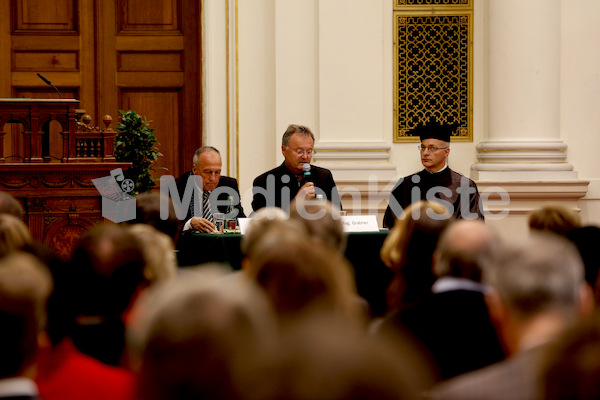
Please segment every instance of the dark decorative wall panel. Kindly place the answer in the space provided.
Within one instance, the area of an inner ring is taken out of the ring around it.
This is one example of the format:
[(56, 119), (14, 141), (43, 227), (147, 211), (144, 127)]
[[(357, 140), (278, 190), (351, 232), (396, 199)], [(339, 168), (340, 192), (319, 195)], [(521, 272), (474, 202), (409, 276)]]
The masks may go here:
[(473, 15), (472, 10), (464, 7), (465, 1), (407, 1), (405, 3), (424, 5), (436, 3), (450, 4), (459, 3), (463, 5), (462, 10), (452, 6), (442, 7), (427, 11), (415, 11), (410, 6), (394, 12), (395, 83), (394, 108), (394, 142), (418, 141), (418, 138), (408, 133), (419, 124), (427, 122), (431, 117), (435, 117), (439, 123), (460, 124), (452, 136), (452, 141), (472, 141), (472, 43)]

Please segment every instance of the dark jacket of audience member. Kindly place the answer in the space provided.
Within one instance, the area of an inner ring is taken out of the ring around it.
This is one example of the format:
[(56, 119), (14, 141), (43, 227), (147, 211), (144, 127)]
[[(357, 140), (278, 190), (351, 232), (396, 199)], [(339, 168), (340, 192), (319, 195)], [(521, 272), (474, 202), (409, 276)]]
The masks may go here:
[(120, 365), (125, 343), (124, 338), (124, 323), (125, 315), (138, 292), (146, 283), (143, 273), (144, 267), (144, 255), (136, 236), (122, 225), (97, 225), (81, 235), (70, 262), (70, 272), (77, 284), (74, 296), (76, 303), (76, 323), (72, 333), (73, 342), (82, 352), (110, 365)]
[(442, 383), (430, 393), (432, 399), (481, 400), (496, 399), (527, 400), (539, 398), (542, 385), (545, 354), (553, 341), (566, 329), (572, 326), (589, 313), (589, 304), (592, 298), (584, 279), (583, 266), (575, 248), (567, 239), (554, 234), (539, 233), (516, 245), (502, 251), (502, 258), (484, 273), (484, 281), (492, 287), (486, 298), (493, 320), (509, 357), (503, 361), (456, 377)]
[(489, 315), (484, 298), (485, 287), (481, 283), (482, 269), (489, 267), (496, 252), (498, 238), (490, 233), (481, 221), (460, 220), (454, 223), (444, 231), (435, 252), (434, 270), (438, 278), (432, 288), (433, 293), (410, 306), (391, 314), (382, 325), (381, 329), (402, 333), (406, 331), (422, 344), (424, 353), (429, 354), (437, 367), (442, 380), (498, 362), (504, 358), (504, 352)]

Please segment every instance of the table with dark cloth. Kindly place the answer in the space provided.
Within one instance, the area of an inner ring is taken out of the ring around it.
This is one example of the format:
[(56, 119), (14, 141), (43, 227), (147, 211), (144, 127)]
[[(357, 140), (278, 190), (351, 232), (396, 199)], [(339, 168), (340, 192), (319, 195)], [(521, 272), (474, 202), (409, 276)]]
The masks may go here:
[[(356, 281), (357, 290), (360, 295), (367, 300), (374, 315), (382, 315), (386, 309), (385, 291), (392, 277), (392, 272), (382, 262), (380, 258), (380, 250), (389, 230), (382, 230), (378, 232), (371, 232), (349, 233), (345, 255), (353, 267)], [(192, 232), (185, 232), (179, 239), (177, 245), (179, 267), (185, 267), (214, 262), (228, 264), (233, 270), (240, 270), (242, 257), (240, 246), (242, 234), (208, 234)]]

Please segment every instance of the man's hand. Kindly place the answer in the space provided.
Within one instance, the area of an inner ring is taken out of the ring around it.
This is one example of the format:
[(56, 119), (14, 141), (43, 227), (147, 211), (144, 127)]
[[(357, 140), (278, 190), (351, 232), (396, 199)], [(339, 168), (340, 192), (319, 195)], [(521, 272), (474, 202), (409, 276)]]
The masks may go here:
[(204, 218), (198, 217), (193, 217), (191, 220), (191, 228), (197, 231), (199, 231), (205, 233), (211, 233), (215, 231), (215, 225), (208, 220)]
[(302, 199), (306, 199), (306, 200), (315, 198), (316, 196), (315, 191), (315, 187), (313, 182), (306, 182), (300, 189), (295, 197), (295, 198), (299, 200)]

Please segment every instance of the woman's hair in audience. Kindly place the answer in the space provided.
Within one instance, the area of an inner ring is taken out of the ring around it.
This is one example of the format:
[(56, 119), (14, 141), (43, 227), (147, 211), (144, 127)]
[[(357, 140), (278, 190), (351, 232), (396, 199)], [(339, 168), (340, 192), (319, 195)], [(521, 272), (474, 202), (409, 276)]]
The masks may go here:
[(548, 353), (542, 375), (543, 389), (543, 398), (547, 400), (594, 400), (600, 398), (600, 355), (600, 320), (599, 315), (594, 315), (573, 328), (567, 331), (556, 341), (552, 344)]
[(260, 357), (268, 357), (272, 346), (276, 345), (276, 325), (273, 313), (263, 293), (243, 274), (226, 277), (213, 266), (206, 265), (201, 267), (186, 269), (172, 281), (148, 291), (134, 307), (134, 317), (129, 338), (134, 342), (133, 347), (141, 349), (141, 359), (138, 390), (140, 398), (149, 400), (226, 399), (246, 398), (240, 390), (239, 383), (243, 375), (250, 372), (255, 360)]
[(8, 193), (0, 191), (0, 214), (10, 214), (22, 220), (24, 212), (23, 208), (19, 202), (15, 197)]
[(417, 300), (428, 293), (436, 278), (432, 270), (433, 254), (442, 231), (450, 224), (453, 218), (445, 207), (438, 202), (419, 201), (408, 206), (400, 217), (385, 240), (381, 250), (381, 259), (394, 273), (394, 277), (388, 287), (387, 298), (390, 311), (397, 308), (403, 304)]
[(263, 231), (259, 241), (255, 244), (249, 268), (247, 272), (266, 292), (282, 321), (288, 321), (306, 312), (317, 310), (326, 310), (332, 314), (356, 320), (359, 312), (354, 281), (351, 267), (340, 253), (318, 243), (309, 237), (302, 229), (294, 227), (301, 223), (295, 220), (287, 220), (271, 225), (267, 230)]
[(140, 242), (145, 261), (143, 272), (144, 277), (150, 285), (167, 281), (175, 277), (177, 270), (177, 264), (173, 242), (167, 234), (161, 232), (149, 225), (143, 224), (130, 225), (129, 231), (133, 233)]
[(564, 236), (573, 229), (581, 227), (581, 220), (579, 214), (574, 210), (562, 204), (557, 203), (542, 207), (532, 212), (529, 216), (528, 223), (531, 230), (544, 231), (549, 231)]
[(328, 246), (334, 250), (343, 253), (346, 247), (347, 237), (341, 220), (340, 209), (328, 200), (316, 200), (302, 201), (293, 200), (290, 206), (290, 218), (295, 219), (303, 223), (307, 230), (309, 235), (316, 240)]
[(32, 239), (31, 234), (26, 224), (21, 219), (9, 214), (0, 214), (0, 258), (13, 250), (19, 250), (32, 243)]

